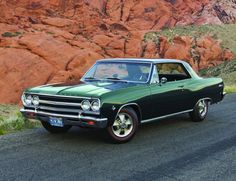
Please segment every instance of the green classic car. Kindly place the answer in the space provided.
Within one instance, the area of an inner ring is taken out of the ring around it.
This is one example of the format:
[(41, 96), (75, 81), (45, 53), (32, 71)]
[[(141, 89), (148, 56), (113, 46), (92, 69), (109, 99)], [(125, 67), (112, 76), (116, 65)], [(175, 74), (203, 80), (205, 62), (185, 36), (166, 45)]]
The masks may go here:
[(44, 128), (52, 133), (60, 133), (68, 131), (73, 126), (77, 126), (89, 128), (104, 128), (113, 141), (121, 143), (131, 140), (137, 131), (140, 124), (184, 113), (188, 113), (193, 121), (200, 121), (204, 120), (208, 112), (208, 106), (222, 100), (224, 96), (224, 85), (221, 78), (202, 78), (197, 75), (188, 63), (179, 60), (165, 59), (108, 59), (97, 61), (83, 77), (79, 82), (61, 83), (57, 84), (45, 85), (25, 90), (22, 96), (22, 101), (24, 106), (21, 110), (22, 114), (26, 117), (40, 120)]

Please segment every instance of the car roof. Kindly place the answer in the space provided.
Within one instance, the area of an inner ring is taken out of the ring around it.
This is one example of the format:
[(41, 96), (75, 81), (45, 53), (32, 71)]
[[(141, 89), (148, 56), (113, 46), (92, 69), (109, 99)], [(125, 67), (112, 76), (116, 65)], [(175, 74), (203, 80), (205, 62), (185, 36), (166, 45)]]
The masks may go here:
[(151, 59), (135, 58), (111, 58), (109, 59), (103, 59), (96, 61), (99, 62), (129, 62), (144, 63), (183, 63), (181, 64), (186, 63), (185, 61), (174, 59)]

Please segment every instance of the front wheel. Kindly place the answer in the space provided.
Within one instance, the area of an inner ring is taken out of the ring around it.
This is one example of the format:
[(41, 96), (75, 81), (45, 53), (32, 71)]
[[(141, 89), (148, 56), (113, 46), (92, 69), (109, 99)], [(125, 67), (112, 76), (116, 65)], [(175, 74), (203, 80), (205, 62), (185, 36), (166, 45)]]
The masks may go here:
[(204, 120), (207, 115), (208, 111), (209, 103), (207, 100), (200, 100), (195, 106), (192, 112), (190, 112), (190, 115), (191, 119), (195, 122), (199, 122)]
[(68, 125), (66, 125), (62, 127), (58, 127), (50, 125), (48, 122), (42, 121), (42, 123), (41, 121), (42, 125), (45, 129), (51, 133), (57, 134), (58, 133), (64, 133), (68, 131), (72, 126)]
[(138, 126), (139, 124), (137, 115), (133, 109), (131, 108), (123, 108), (118, 114), (113, 124), (107, 128), (107, 131), (109, 136), (113, 142), (120, 143), (124, 143), (130, 141), (138, 130)]

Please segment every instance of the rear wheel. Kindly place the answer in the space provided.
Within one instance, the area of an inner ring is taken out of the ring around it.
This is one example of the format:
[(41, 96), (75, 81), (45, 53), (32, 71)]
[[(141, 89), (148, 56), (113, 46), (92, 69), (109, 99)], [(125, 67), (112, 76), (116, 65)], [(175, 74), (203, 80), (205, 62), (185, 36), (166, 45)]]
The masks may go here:
[(113, 124), (107, 128), (107, 131), (109, 136), (113, 142), (120, 143), (124, 143), (130, 141), (138, 130), (138, 126), (139, 124), (137, 115), (133, 109), (131, 108), (123, 108), (118, 114)]
[(43, 121), (41, 122), (43, 127), (48, 131), (51, 133), (57, 134), (58, 133), (64, 133), (68, 131), (72, 126), (66, 125), (62, 127), (58, 127), (50, 125), (48, 122)]
[(204, 120), (207, 115), (208, 111), (209, 103), (209, 101), (205, 100), (200, 100), (195, 106), (193, 111), (191, 113), (190, 111), (190, 116), (193, 121), (195, 122), (199, 122)]

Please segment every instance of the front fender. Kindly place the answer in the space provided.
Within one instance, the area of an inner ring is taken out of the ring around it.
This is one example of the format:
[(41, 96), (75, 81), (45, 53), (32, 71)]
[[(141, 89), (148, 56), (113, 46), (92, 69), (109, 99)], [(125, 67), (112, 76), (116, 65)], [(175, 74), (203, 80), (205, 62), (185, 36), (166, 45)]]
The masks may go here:
[(112, 103), (106, 104), (106, 103), (102, 105), (101, 110), (101, 117), (104, 117), (108, 118), (108, 126), (112, 125), (119, 111), (122, 107), (124, 105), (116, 104), (110, 104)]

